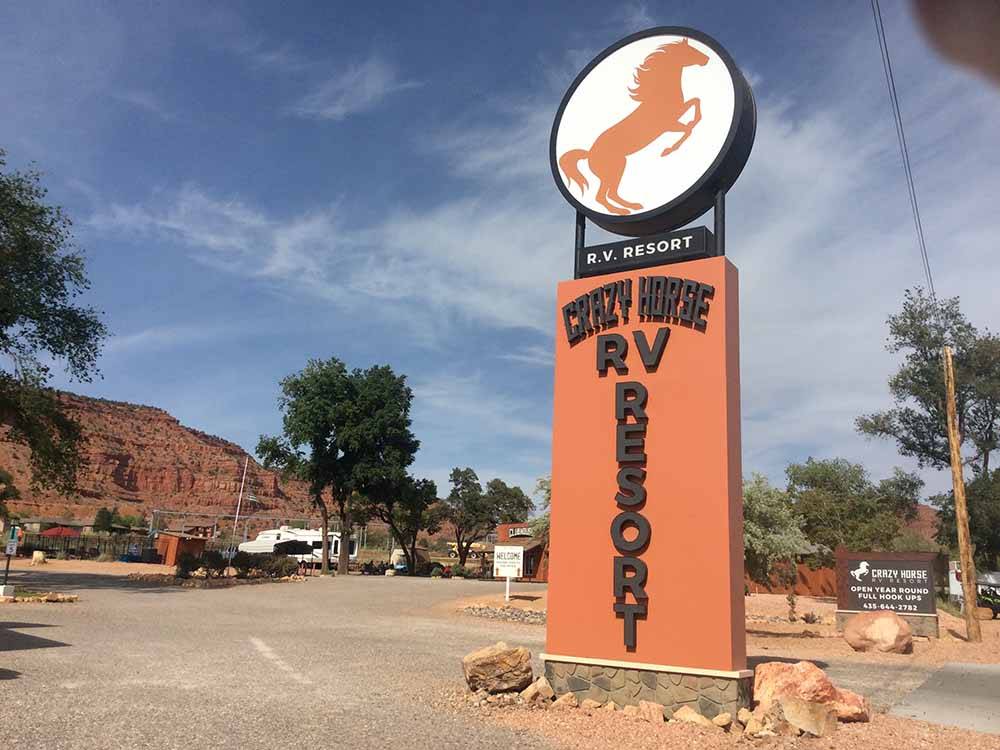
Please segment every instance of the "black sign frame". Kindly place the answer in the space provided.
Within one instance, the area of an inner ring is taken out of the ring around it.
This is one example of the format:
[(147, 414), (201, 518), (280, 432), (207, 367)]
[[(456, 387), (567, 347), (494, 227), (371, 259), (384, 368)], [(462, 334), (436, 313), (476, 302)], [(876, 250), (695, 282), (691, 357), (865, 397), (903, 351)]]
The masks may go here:
[[(602, 51), (576, 77), (563, 97), (554, 120), (549, 143), (550, 168), (557, 186), (563, 196), (576, 210), (607, 231), (620, 235), (637, 237), (675, 229), (693, 221), (713, 207), (718, 194), (727, 192), (739, 177), (750, 155), (756, 132), (756, 106), (752, 89), (730, 55), (717, 40), (705, 33), (686, 27), (663, 26), (647, 29), (628, 36)], [(712, 164), (688, 190), (666, 204), (641, 213), (622, 216), (609, 215), (593, 210), (578, 200), (563, 182), (556, 152), (556, 139), (565, 108), (578, 87), (597, 65), (617, 50), (640, 39), (659, 35), (684, 36), (695, 40), (711, 48), (727, 65), (734, 87), (734, 115), (727, 138)]]
[[(839, 548), (836, 553), (837, 611), (856, 612), (889, 610), (901, 615), (937, 615), (937, 580), (938, 554), (931, 552), (893, 553), (881, 552), (848, 552)], [(924, 577), (906, 576), (907, 572), (914, 574), (920, 572)], [(882, 589), (869, 591), (859, 591), (859, 589)]]
[(679, 262), (717, 256), (715, 237), (706, 227), (698, 226), (672, 232), (611, 243), (576, 248), (575, 279), (648, 268)]

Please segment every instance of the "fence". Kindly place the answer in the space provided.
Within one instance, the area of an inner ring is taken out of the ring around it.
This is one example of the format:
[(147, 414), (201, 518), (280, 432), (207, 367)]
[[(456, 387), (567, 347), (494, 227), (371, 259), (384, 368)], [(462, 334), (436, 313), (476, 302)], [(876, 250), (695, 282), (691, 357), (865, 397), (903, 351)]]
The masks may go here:
[(158, 558), (153, 540), (148, 536), (131, 534), (127, 535), (103, 534), (82, 535), (78, 537), (46, 537), (39, 534), (29, 533), (24, 536), (18, 552), (29, 556), (34, 550), (42, 550), (52, 557), (62, 554), (68, 557), (84, 559), (95, 558), (101, 555), (110, 555), (117, 559), (127, 557), (133, 560), (156, 562)]

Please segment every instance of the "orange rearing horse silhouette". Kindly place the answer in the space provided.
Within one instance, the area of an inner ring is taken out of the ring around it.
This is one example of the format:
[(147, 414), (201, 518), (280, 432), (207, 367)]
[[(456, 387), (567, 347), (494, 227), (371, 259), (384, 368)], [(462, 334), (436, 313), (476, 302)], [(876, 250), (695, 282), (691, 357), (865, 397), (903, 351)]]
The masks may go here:
[[(674, 144), (663, 151), (661, 156), (666, 156), (681, 147), (701, 119), (700, 98), (684, 99), (681, 82), (682, 68), (694, 65), (705, 65), (709, 60), (708, 56), (690, 45), (688, 38), (678, 42), (663, 45), (647, 56), (633, 74), (634, 86), (629, 89), (630, 96), (640, 104), (629, 115), (600, 134), (589, 150), (577, 149), (567, 151), (557, 160), (570, 185), (577, 184), (584, 194), (589, 186), (577, 163), (587, 158), (591, 172), (601, 180), (594, 199), (614, 214), (623, 215), (644, 209), (641, 204), (625, 200), (617, 193), (626, 165), (626, 157), (643, 149), (666, 132), (679, 132), (683, 134)], [(691, 122), (684, 124), (679, 121), (693, 106), (694, 112)]]

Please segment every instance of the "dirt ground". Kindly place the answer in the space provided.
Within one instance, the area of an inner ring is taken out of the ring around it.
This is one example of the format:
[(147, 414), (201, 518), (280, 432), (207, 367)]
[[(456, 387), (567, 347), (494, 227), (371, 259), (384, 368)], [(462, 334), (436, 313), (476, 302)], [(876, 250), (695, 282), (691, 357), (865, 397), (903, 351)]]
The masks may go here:
[[(836, 604), (833, 600), (798, 596), (796, 611), (798, 619), (794, 622), (788, 622), (788, 604), (784, 595), (770, 594), (755, 594), (745, 598), (748, 656), (765, 658), (788, 657), (817, 661), (828, 659), (895, 664), (939, 665), (948, 662), (1000, 664), (1000, 620), (981, 621), (983, 640), (979, 645), (965, 642), (965, 621), (944, 612), (939, 612), (941, 639), (915, 640), (913, 655), (856, 653), (835, 631)], [(543, 611), (547, 605), (547, 591), (539, 586), (538, 592), (519, 592), (507, 606)], [(446, 606), (457, 612), (471, 605), (504, 607), (503, 594), (456, 600)], [(801, 619), (809, 612), (818, 616), (818, 622), (810, 624)]]
[(1000, 737), (878, 714), (868, 724), (840, 724), (836, 733), (824, 738), (797, 738), (779, 737), (745, 741), (741, 735), (712, 730), (678, 722), (671, 722), (657, 727), (643, 721), (626, 717), (620, 712), (610, 715), (600, 712), (588, 715), (582, 710), (542, 710), (523, 707), (479, 708), (470, 706), (467, 699), (461, 711), (479, 712), (485, 720), (511, 729), (542, 733), (558, 747), (603, 750), (610, 747), (626, 747), (630, 750), (659, 750), (664, 747), (693, 748), (712, 750), (717, 748), (758, 747), (777, 750), (785, 748), (855, 750), (877, 748), (919, 750), (925, 748), (937, 750), (1000, 750)]
[(174, 571), (174, 567), (156, 564), (115, 562), (98, 562), (90, 560), (57, 560), (49, 558), (44, 565), (31, 566), (30, 559), (24, 558), (12, 560), (11, 570), (36, 570), (48, 573), (82, 573), (96, 575), (125, 576), (131, 573), (145, 573), (168, 574)]

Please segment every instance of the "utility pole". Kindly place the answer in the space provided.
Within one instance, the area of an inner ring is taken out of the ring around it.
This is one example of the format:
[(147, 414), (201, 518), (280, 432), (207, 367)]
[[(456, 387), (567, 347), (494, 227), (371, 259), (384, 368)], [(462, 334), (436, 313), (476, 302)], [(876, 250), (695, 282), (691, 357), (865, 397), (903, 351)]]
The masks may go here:
[(966, 500), (957, 416), (954, 375), (951, 349), (946, 345), (943, 349), (943, 361), (946, 392), (946, 402), (947, 422), (958, 540), (964, 602), (964, 612), (967, 630), (967, 639), (971, 642), (980, 642), (982, 638), (980, 622), (977, 617), (977, 593), (976, 574), (971, 548), (967, 505)]
[(243, 469), (233, 529), (233, 541), (230, 547), (230, 561), (238, 546), (238, 527), (241, 505), (249, 459), (248, 455), (245, 460), (245, 464)]

